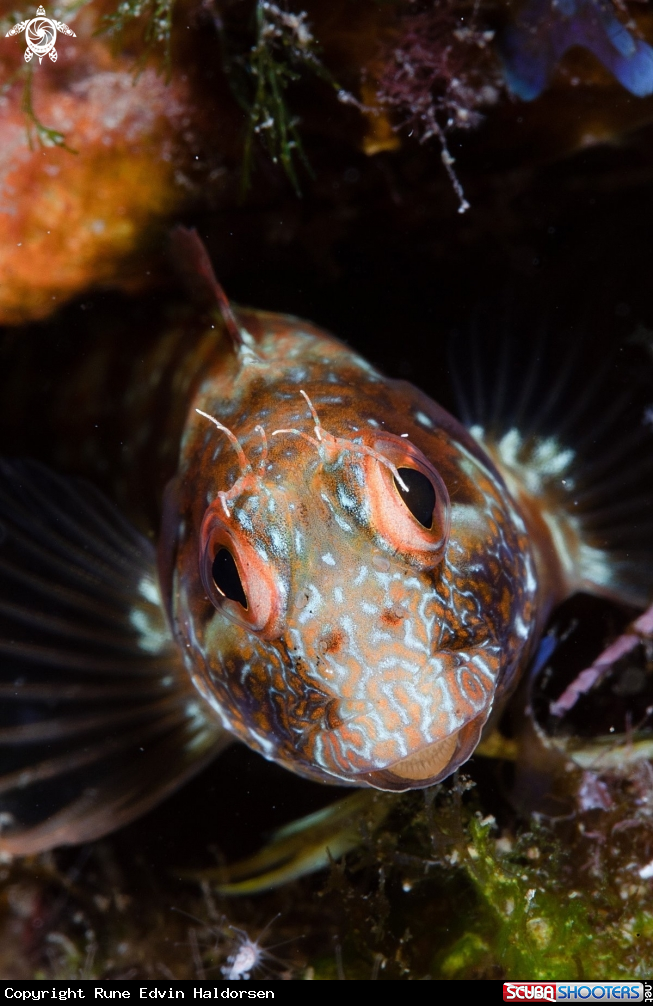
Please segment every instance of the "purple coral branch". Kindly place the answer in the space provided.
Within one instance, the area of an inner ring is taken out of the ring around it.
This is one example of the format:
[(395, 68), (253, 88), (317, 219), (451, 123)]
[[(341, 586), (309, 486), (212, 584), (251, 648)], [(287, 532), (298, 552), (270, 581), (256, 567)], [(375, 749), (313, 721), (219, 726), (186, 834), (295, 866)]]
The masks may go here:
[(559, 717), (573, 708), (580, 696), (586, 693), (608, 674), (616, 662), (631, 651), (645, 638), (653, 636), (653, 604), (631, 624), (628, 631), (620, 636), (602, 652), (589, 668), (584, 669), (565, 690), (559, 698), (550, 704), (550, 711), (552, 715)]

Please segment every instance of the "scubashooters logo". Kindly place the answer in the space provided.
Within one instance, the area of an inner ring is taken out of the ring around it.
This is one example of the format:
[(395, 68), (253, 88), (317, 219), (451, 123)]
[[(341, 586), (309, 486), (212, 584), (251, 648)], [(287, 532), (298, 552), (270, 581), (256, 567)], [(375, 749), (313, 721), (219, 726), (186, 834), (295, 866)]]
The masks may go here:
[(638, 1002), (644, 999), (642, 981), (628, 982), (616, 982), (612, 981), (598, 982), (503, 982), (503, 1000), (507, 1002), (559, 1002), (563, 1001), (576, 1004), (580, 1002), (596, 1003), (616, 1000), (622, 1001)]
[[(25, 1002), (51, 1000), (87, 999), (92, 1000), (112, 999), (116, 1000), (145, 999), (225, 998), (235, 999), (262, 998), (275, 998), (275, 991), (264, 988), (225, 988), (194, 983), (190, 981), (174, 981), (170, 983), (151, 981), (146, 985), (134, 981), (124, 982), (118, 979), (116, 982), (104, 981), (99, 985), (87, 980), (83, 987), (73, 988), (61, 981), (51, 986), (44, 987), (42, 981), (22, 980), (19, 985), (0, 981), (0, 998), (19, 1000)], [(110, 986), (118, 984), (118, 988)]]
[(27, 46), (24, 56), (25, 62), (30, 62), (34, 55), (38, 56), (40, 64), (45, 55), (48, 55), (51, 61), (56, 62), (58, 54), (55, 45), (58, 32), (71, 36), (76, 37), (75, 33), (64, 23), (47, 18), (44, 7), (39, 6), (36, 12), (36, 17), (28, 21), (21, 21), (9, 30), (5, 37), (19, 35), (24, 29)]

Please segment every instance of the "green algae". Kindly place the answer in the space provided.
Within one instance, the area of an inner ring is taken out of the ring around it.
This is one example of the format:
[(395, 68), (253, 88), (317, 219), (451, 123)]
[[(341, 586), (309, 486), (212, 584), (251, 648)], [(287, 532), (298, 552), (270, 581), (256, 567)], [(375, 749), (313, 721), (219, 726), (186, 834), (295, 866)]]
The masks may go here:
[(288, 99), (288, 89), (308, 75), (318, 77), (336, 89), (338, 85), (320, 60), (320, 47), (311, 30), (306, 11), (293, 13), (267, 0), (257, 0), (254, 13), (255, 41), (246, 57), (234, 55), (226, 32), (222, 33), (225, 70), (235, 96), (247, 115), (243, 157), (243, 192), (251, 185), (255, 140), (259, 142), (274, 164), (280, 164), (298, 196), (301, 192), (298, 173), (300, 163), (310, 174), (310, 168), (299, 131), (300, 120), (291, 110)]
[[(21, 65), (3, 81), (0, 87), (0, 97), (4, 98), (19, 81), (23, 82), (21, 102), (21, 109), (25, 117), (27, 143), (31, 151), (36, 143), (43, 147), (61, 147), (71, 153), (77, 153), (67, 145), (65, 134), (43, 123), (36, 112), (33, 102), (33, 84), (34, 62)], [(69, 17), (91, 0), (75, 0), (56, 7), (52, 11), (53, 16)], [(18, 15), (14, 19), (6, 17), (0, 19), (0, 35), (5, 36), (9, 30), (19, 19)]]
[[(653, 964), (653, 895), (644, 860), (653, 846), (653, 831), (640, 815), (638, 827), (623, 827), (623, 813), (637, 814), (637, 807), (622, 800), (616, 813), (578, 812), (573, 822), (531, 823), (519, 833), (482, 814), (483, 792), (466, 776), (422, 793), (389, 798), (386, 818), (371, 834), (362, 830), (360, 846), (322, 872), (253, 897), (224, 897), (210, 881), (187, 881), (176, 871), (149, 871), (146, 879), (122, 859), (111, 838), (89, 847), (81, 859), (61, 852), (4, 866), (0, 918), (3, 977), (88, 978), (135, 977), (218, 978), (243, 933), (273, 948), (284, 945), (279, 957), (272, 952), (261, 977), (323, 980), (612, 979), (644, 978)], [(611, 788), (633, 798), (636, 791), (613, 778)]]
[(21, 105), (26, 118), (28, 145), (31, 151), (34, 146), (34, 140), (42, 146), (47, 147), (57, 146), (66, 150), (70, 153), (78, 153), (67, 145), (65, 135), (59, 131), (44, 124), (38, 117), (33, 105), (32, 89), (33, 77), (33, 66), (30, 64), (25, 67), (25, 80)]
[[(482, 903), (483, 923), (478, 931), (467, 931), (437, 962), (444, 977), (464, 977), (479, 967), (498, 966), (505, 975), (517, 979), (558, 979), (642, 977), (641, 964), (629, 958), (632, 940), (627, 923), (635, 920), (628, 907), (619, 905), (609, 887), (592, 891), (569, 889), (568, 852), (544, 834), (528, 834), (511, 852), (500, 852), (492, 837), (493, 825), (473, 818), (469, 824), (470, 843), (464, 852), (463, 867)], [(523, 855), (526, 842), (531, 858)]]
[[(311, 171), (300, 134), (300, 119), (291, 109), (287, 93), (292, 86), (311, 76), (322, 80), (339, 92), (339, 85), (320, 59), (320, 46), (312, 32), (306, 11), (293, 12), (268, 0), (256, 0), (251, 9), (251, 27), (244, 32), (234, 28), (217, 4), (210, 14), (221, 52), (222, 66), (233, 95), (247, 117), (243, 143), (242, 192), (246, 192), (251, 184), (256, 146), (265, 151), (273, 163), (281, 166), (297, 195), (301, 194), (298, 170), (301, 165), (310, 175)], [(115, 9), (104, 16), (100, 31), (122, 40), (137, 30), (141, 35), (142, 53), (136, 64), (137, 73), (154, 51), (164, 51), (166, 68), (170, 73), (175, 0), (122, 0)]]
[(100, 31), (114, 37), (121, 37), (135, 25), (142, 33), (143, 51), (137, 65), (142, 66), (152, 51), (158, 49), (164, 52), (166, 65), (169, 71), (171, 56), (173, 11), (175, 0), (122, 0), (115, 10), (105, 15)]
[[(450, 979), (508, 978), (553, 980), (643, 978), (653, 965), (653, 896), (642, 856), (653, 836), (647, 824), (619, 830), (619, 820), (593, 811), (577, 814), (570, 833), (560, 835), (557, 823), (532, 825), (519, 835), (498, 832), (496, 819), (480, 816), (478, 792), (467, 793), (468, 782), (461, 778), (452, 788), (438, 787), (421, 800), (408, 796), (376, 834), (374, 845), (350, 858), (350, 871), (340, 867), (330, 881), (331, 890), (338, 890), (349, 922), (342, 966), (346, 977), (369, 978), (373, 953), (380, 954), (384, 965), (378, 977)], [(334, 978), (332, 960), (316, 966), (316, 977)], [(378, 872), (376, 883), (362, 880), (374, 855)], [(607, 847), (616, 824), (620, 838), (619, 846)]]
[(286, 93), (289, 86), (300, 79), (299, 66), (311, 60), (312, 54), (310, 45), (299, 48), (295, 43), (298, 31), (307, 31), (299, 20), (297, 29), (288, 29), (282, 20), (272, 16), (272, 5), (260, 0), (256, 7), (256, 42), (250, 54), (248, 68), (254, 83), (254, 94), (248, 109), (248, 122), (244, 148), (243, 185), (246, 189), (251, 182), (252, 160), (252, 148), (255, 137), (259, 137), (274, 163), (281, 163), (295, 190), (299, 193), (299, 183), (296, 168), (297, 159), (309, 167), (298, 130), (298, 121), (288, 106)]

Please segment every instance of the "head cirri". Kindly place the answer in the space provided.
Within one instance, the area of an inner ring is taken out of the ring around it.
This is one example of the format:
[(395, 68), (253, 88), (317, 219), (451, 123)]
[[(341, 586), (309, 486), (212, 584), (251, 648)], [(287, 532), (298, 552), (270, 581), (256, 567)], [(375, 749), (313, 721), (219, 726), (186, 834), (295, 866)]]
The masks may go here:
[(246, 317), (253, 336), (231, 364), (206, 377), (189, 414), (174, 497), (175, 557), (171, 582), (173, 622), (192, 681), (232, 733), (266, 757), (317, 781), (400, 790), (424, 786), (448, 775), (471, 755), (498, 697), (508, 691), (533, 637), (536, 586), (527, 531), (490, 460), (453, 418), (410, 384), (385, 379), (337, 340), (303, 323), (253, 312)]

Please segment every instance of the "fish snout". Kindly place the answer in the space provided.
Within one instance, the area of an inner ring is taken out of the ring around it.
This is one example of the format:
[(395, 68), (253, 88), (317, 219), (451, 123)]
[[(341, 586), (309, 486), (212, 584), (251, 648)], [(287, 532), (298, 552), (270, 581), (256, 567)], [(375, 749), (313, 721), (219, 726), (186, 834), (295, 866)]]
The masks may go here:
[(329, 715), (312, 739), (313, 758), (325, 773), (348, 782), (388, 790), (405, 790), (430, 785), (448, 776), (472, 755), (492, 708), (496, 681), (487, 653), (461, 662), (459, 654), (451, 653), (444, 659), (442, 655), (420, 668), (401, 666), (373, 668), (356, 690), (331, 702)]
[[(316, 746), (320, 754), (324, 769), (331, 775), (359, 786), (367, 786), (386, 791), (403, 791), (432, 785), (446, 778), (471, 757), (479, 741), (490, 710), (487, 714), (482, 714), (452, 733), (430, 743), (417, 747), (406, 756), (396, 759), (391, 753), (393, 745), (387, 744), (388, 757), (384, 765), (377, 767), (364, 758), (350, 754), (346, 765), (342, 757), (344, 736), (337, 737), (338, 732), (344, 734), (342, 727), (331, 730), (321, 735)], [(353, 733), (355, 729), (351, 723), (345, 723), (347, 731)]]

